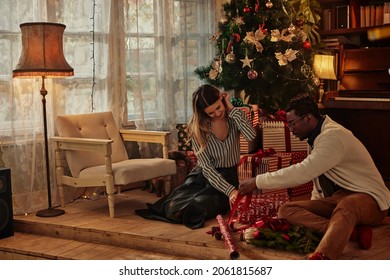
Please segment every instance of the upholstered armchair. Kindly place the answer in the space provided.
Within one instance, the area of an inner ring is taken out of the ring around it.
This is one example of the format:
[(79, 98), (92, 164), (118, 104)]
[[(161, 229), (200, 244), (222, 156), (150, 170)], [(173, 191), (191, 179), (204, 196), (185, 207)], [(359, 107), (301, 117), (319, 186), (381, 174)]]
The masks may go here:
[[(114, 217), (114, 199), (115, 187), (125, 186), (129, 184), (163, 177), (165, 190), (170, 190), (170, 177), (176, 173), (176, 164), (174, 160), (168, 159), (168, 138), (169, 132), (155, 131), (125, 130), (118, 130), (111, 111), (87, 114), (57, 116), (56, 123), (59, 136), (51, 138), (55, 145), (56, 171), (56, 179), (62, 207), (65, 207), (64, 191), (63, 186), (80, 187), (105, 187), (107, 195), (110, 217)], [(162, 144), (163, 149), (162, 158), (145, 158), (129, 159), (125, 146), (123, 141), (149, 142)], [(63, 158), (62, 152), (65, 152), (65, 158), (69, 167), (70, 175), (64, 175)]]

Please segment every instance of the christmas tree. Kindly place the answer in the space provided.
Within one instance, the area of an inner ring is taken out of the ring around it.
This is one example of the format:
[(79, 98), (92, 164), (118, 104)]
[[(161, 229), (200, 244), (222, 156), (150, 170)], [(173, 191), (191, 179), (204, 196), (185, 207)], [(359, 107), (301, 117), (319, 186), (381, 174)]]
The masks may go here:
[(319, 81), (312, 69), (314, 52), (313, 45), (320, 40), (317, 32), (319, 16), (321, 9), (317, 1), (311, 0), (231, 0), (223, 5), (224, 12), (218, 24), (218, 30), (210, 40), (216, 47), (216, 57), (211, 61), (210, 65), (197, 68), (195, 72), (202, 80), (228, 91), (233, 89), (236, 97), (244, 95), (249, 98), (249, 103), (257, 104), (264, 110), (271, 114), (279, 109), (283, 109), (291, 98), (300, 93), (313, 93), (318, 89)]

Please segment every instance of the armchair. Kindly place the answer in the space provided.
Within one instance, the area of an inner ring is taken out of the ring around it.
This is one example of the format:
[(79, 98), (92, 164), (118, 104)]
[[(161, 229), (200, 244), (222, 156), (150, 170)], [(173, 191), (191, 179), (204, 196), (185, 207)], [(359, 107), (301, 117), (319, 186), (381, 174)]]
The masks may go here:
[[(51, 138), (55, 145), (56, 179), (62, 206), (65, 206), (63, 185), (74, 187), (105, 187), (107, 195), (110, 217), (114, 217), (114, 195), (115, 187), (163, 177), (165, 190), (170, 190), (170, 176), (176, 174), (176, 164), (174, 160), (168, 159), (168, 138), (169, 132), (155, 131), (125, 130), (118, 130), (111, 112), (102, 112), (87, 114), (57, 116), (56, 123), (59, 136)], [(129, 159), (125, 148), (124, 141), (131, 141), (155, 143), (160, 143), (163, 147), (163, 158), (155, 158)], [(65, 175), (62, 163), (62, 154), (63, 150), (70, 170), (70, 175)]]

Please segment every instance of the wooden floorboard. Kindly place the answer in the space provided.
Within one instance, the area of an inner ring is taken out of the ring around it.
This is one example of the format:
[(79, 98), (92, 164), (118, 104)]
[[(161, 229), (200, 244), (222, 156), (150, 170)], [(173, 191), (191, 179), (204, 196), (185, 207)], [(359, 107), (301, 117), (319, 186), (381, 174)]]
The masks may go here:
[[(214, 219), (207, 221), (204, 228), (192, 230), (180, 225), (144, 219), (134, 214), (135, 209), (144, 208), (146, 203), (152, 203), (158, 199), (155, 194), (139, 189), (127, 191), (115, 196), (115, 218), (109, 218), (107, 201), (103, 195), (97, 200), (81, 199), (66, 205), (64, 215), (47, 218), (38, 217), (33, 213), (26, 215), (14, 217), (15, 236), (0, 239), (0, 259), (84, 259), (89, 260), (134, 259), (229, 259), (229, 255), (222, 240), (217, 240), (206, 232), (218, 224)], [(350, 242), (345, 249), (340, 259), (379, 259), (390, 260), (390, 254), (390, 218), (387, 219), (384, 225), (374, 228), (373, 245), (370, 250), (360, 250), (355, 242)], [(238, 236), (234, 235), (235, 242), (240, 254), (240, 259), (266, 259), (281, 260), (306, 259), (305, 255), (284, 251), (260, 248), (249, 245), (239, 240)]]

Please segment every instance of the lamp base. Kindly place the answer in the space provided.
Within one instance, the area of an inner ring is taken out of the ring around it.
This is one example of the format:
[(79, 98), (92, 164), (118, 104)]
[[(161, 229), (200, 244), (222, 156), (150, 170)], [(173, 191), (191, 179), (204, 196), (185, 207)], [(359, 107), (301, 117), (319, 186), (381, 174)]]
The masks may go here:
[(48, 209), (41, 210), (37, 211), (36, 216), (43, 217), (53, 217), (62, 215), (66, 212), (65, 211), (61, 209), (57, 209), (49, 207)]

